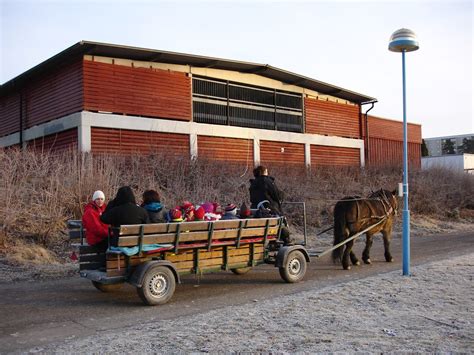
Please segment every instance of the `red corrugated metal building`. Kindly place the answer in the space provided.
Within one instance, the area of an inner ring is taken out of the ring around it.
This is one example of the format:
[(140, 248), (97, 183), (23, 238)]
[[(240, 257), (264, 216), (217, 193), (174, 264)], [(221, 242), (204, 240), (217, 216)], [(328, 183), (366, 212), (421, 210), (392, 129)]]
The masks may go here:
[[(376, 102), (374, 98), (267, 65), (226, 60), (222, 59), (83, 41), (78, 43), (4, 84), (0, 89), (0, 147), (29, 146), (38, 149), (60, 149), (73, 147), (85, 152), (100, 153), (161, 153), (245, 164), (290, 164), (296, 166), (329, 166), (400, 165), (402, 150), (402, 122), (364, 115), (368, 108), (364, 105)], [(409, 123), (409, 160), (413, 167), (420, 167), (421, 126)]]

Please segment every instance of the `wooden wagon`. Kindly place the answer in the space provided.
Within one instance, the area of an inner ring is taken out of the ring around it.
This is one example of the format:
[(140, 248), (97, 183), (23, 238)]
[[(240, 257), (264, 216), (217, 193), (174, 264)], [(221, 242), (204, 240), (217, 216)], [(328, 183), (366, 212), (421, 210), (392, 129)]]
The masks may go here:
[(71, 238), (80, 238), (79, 249), (79, 259), (80, 275), (92, 281), (94, 286), (104, 292), (110, 291), (127, 282), (136, 287), (139, 296), (147, 305), (156, 305), (165, 303), (173, 296), (176, 284), (180, 282), (180, 276), (186, 274), (200, 274), (225, 270), (229, 270), (237, 274), (244, 274), (253, 267), (265, 263), (272, 264), (277, 267), (283, 280), (290, 283), (298, 282), (304, 277), (310, 257), (303, 244), (284, 246), (280, 239), (281, 230), (284, 223), (284, 217), (270, 218), (153, 224), (135, 225), (124, 225), (119, 228), (109, 228), (109, 249), (105, 252), (101, 252), (96, 248), (85, 243), (84, 232), (80, 221), (69, 221), (68, 225)]

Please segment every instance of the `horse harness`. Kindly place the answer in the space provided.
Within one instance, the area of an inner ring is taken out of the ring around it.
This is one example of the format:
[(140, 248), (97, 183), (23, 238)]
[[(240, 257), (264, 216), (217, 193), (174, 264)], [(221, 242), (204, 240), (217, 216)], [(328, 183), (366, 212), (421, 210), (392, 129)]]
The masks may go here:
[[(386, 218), (393, 213), (396, 214), (397, 210), (393, 208), (393, 207), (385, 193), (385, 191), (381, 190), (382, 193), (380, 197), (374, 198), (370, 198), (370, 200), (374, 200), (380, 202), (385, 213), (383, 216), (380, 216), (374, 215), (374, 211), (370, 205), (369, 203), (368, 207), (372, 214), (370, 217), (363, 218), (359, 218), (362, 220), (367, 219), (378, 219), (380, 220)], [(357, 217), (359, 217), (360, 213), (359, 200), (356, 200), (357, 213)]]

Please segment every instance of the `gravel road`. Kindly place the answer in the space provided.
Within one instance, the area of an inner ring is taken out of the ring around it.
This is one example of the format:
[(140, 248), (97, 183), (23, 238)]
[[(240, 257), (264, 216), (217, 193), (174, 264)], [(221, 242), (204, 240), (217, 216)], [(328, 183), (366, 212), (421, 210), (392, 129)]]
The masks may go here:
[(32, 348), (29, 352), (54, 353), (136, 353), (147, 352), (160, 353), (275, 352), (280, 353), (313, 352), (455, 352), (472, 353), (474, 349), (474, 253), (414, 267), (411, 276), (402, 276), (399, 270), (325, 288), (317, 288), (291, 295), (235, 306), (229, 306), (194, 315), (181, 317), (163, 322), (150, 322), (132, 327), (106, 331), (81, 339), (70, 339), (43, 347)]

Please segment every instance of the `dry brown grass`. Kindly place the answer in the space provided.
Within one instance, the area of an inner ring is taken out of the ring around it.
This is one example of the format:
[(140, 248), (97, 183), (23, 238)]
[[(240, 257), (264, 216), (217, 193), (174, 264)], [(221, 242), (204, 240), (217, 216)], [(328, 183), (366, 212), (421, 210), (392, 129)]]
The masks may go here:
[[(37, 244), (49, 249), (63, 245), (67, 237), (65, 233), (65, 223), (68, 219), (81, 217), (83, 207), (93, 191), (100, 189), (105, 192), (107, 199), (112, 198), (120, 186), (130, 185), (134, 188), (138, 201), (143, 191), (151, 188), (159, 190), (166, 207), (172, 207), (186, 199), (198, 203), (209, 200), (224, 204), (232, 202), (239, 205), (243, 202), (249, 203), (248, 188), (252, 167), (237, 166), (201, 160), (192, 162), (185, 159), (153, 154), (146, 156), (133, 155), (128, 157), (82, 154), (72, 151), (54, 154), (12, 149), (0, 151), (0, 196), (0, 250), (11, 249), (11, 240), (20, 240), (26, 243), (19, 247), (25, 249), (19, 258), (33, 258), (32, 254), (42, 255), (48, 259), (44, 251), (29, 246)], [(365, 196), (373, 190), (381, 188), (394, 189), (401, 179), (401, 169), (314, 168), (310, 171), (288, 167), (269, 166), (271, 175), (276, 177), (278, 185), (284, 190), (289, 201), (306, 201), (309, 226), (319, 227), (331, 223), (332, 208), (338, 199), (348, 195), (358, 195)], [(474, 176), (437, 169), (428, 171), (410, 171), (410, 209), (413, 213), (437, 218), (466, 219), (472, 220), (474, 207)], [(302, 223), (301, 212), (296, 208), (286, 208), (294, 224)]]

